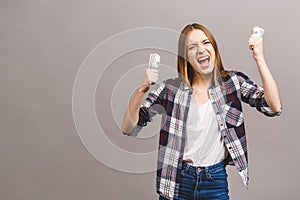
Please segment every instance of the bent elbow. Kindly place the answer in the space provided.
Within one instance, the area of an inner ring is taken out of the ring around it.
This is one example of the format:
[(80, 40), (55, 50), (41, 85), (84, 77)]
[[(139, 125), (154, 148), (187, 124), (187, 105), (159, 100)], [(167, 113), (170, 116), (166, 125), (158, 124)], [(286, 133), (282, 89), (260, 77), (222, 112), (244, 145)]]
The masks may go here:
[(279, 115), (282, 111), (282, 106), (280, 102), (278, 105), (274, 106), (271, 107), (271, 110), (276, 113), (279, 113)]
[(281, 113), (282, 111), (281, 107), (279, 108), (277, 108), (272, 111), (276, 113)]
[(271, 109), (273, 113), (269, 116), (275, 117), (276, 116), (280, 116), (282, 112), (282, 107), (280, 106), (281, 107), (271, 108)]

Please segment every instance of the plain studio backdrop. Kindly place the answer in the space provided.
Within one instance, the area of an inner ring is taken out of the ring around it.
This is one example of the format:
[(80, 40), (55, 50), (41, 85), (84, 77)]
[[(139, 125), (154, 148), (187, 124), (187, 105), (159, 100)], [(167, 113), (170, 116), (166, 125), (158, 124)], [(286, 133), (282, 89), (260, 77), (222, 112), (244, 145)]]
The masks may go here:
[[(158, 198), (155, 189), (155, 161), (146, 153), (155, 151), (158, 144), (158, 129), (160, 117), (156, 117), (152, 125), (146, 128), (142, 136), (134, 139), (122, 135), (119, 128), (124, 108), (137, 85), (141, 81), (144, 69), (147, 65), (149, 53), (158, 52), (162, 55), (160, 83), (164, 78), (176, 76), (176, 55), (177, 39), (172, 33), (180, 32), (186, 24), (195, 22), (206, 25), (213, 33), (218, 43), (224, 66), (228, 69), (239, 70), (247, 74), (260, 85), (261, 83), (258, 72), (247, 43), (251, 28), (258, 25), (265, 29), (264, 42), (265, 56), (279, 87), (284, 111), (280, 117), (268, 118), (244, 104), (246, 127), (248, 140), (250, 173), (250, 188), (246, 190), (236, 170), (228, 166), (230, 197), (235, 200), (241, 199), (246, 200), (260, 199), (265, 200), (298, 199), (300, 195), (299, 186), (299, 148), (300, 144), (299, 127), (299, 101), (300, 59), (299, 53), (300, 31), (299, 25), (300, 17), (299, 8), (300, 4), (298, 0), (208, 1), (156, 1), (135, 0), (130, 1), (112, 0), (108, 1), (84, 0), (0, 0), (0, 61), (1, 65), (0, 80), (1, 95), (0, 102), (0, 125), (1, 129), (0, 150), (0, 200), (113, 200), (117, 199), (132, 200), (153, 200)], [(80, 82), (84, 86), (81, 93), (74, 96), (76, 81), (81, 68), (86, 66), (82, 63), (96, 65), (94, 73), (86, 74), (86, 83), (93, 79), (94, 86)], [(87, 100), (101, 128), (94, 136), (93, 121), (89, 119), (89, 110), (83, 105), (73, 105)], [(104, 145), (99, 139), (102, 133), (112, 146), (123, 150), (123, 154), (118, 154)], [(139, 156), (144, 152), (149, 164), (140, 157), (132, 159), (134, 153)], [(164, 41), (171, 46), (166, 49), (156, 48)], [(157, 40), (149, 41), (148, 32), (153, 31), (155, 36)], [(159, 35), (166, 30), (170, 33), (170, 37)], [(112, 57), (108, 65), (103, 61)], [(94, 58), (89, 56), (94, 48)], [(76, 116), (81, 117), (79, 121), (75, 120)], [(85, 131), (79, 127), (87, 127)], [(146, 30), (145, 34), (138, 32)], [(122, 49), (127, 53), (120, 53)]]

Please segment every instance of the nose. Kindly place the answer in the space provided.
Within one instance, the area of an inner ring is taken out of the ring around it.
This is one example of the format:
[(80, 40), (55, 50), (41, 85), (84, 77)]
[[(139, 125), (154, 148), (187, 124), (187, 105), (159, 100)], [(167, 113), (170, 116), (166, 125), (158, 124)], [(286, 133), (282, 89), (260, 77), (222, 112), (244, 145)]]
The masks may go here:
[(199, 44), (198, 47), (198, 52), (196, 53), (200, 54), (200, 55), (205, 53), (205, 49), (202, 44)]

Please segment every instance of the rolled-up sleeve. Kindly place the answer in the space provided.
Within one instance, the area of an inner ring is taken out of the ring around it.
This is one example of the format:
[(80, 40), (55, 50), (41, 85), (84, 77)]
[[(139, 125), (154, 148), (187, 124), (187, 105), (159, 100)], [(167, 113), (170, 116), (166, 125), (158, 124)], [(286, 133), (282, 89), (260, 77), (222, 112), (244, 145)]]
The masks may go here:
[(238, 76), (241, 88), (241, 97), (243, 102), (248, 103), (251, 107), (255, 107), (257, 110), (267, 116), (271, 117), (278, 116), (281, 114), (282, 110), (281, 108), (279, 112), (274, 112), (268, 105), (264, 97), (264, 89), (261, 87), (257, 86), (257, 84), (252, 81), (249, 77), (244, 74), (240, 72), (235, 72)]
[(137, 136), (141, 129), (146, 126), (149, 122), (151, 122), (153, 117), (157, 114), (161, 114), (162, 110), (162, 105), (163, 93), (165, 86), (165, 82), (163, 82), (150, 92), (149, 93), (146, 98), (143, 102), (140, 108), (139, 113), (139, 117), (137, 125), (135, 126), (131, 132), (126, 134), (126, 135), (133, 136)]

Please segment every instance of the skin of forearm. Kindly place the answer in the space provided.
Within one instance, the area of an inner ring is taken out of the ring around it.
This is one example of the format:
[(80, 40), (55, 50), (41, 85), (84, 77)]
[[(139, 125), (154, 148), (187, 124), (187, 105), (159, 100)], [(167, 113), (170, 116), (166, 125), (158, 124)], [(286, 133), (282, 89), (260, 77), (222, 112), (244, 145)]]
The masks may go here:
[(276, 83), (270, 71), (264, 58), (262, 56), (261, 58), (257, 58), (256, 61), (258, 68), (259, 72), (262, 82), (264, 90), (264, 96), (269, 107), (275, 112), (279, 112), (281, 108), (281, 104), (280, 100), (279, 93)]
[(124, 114), (122, 125), (122, 132), (125, 134), (131, 132), (132, 130), (136, 125), (138, 121), (139, 117), (139, 110), (141, 105), (144, 98), (145, 92), (146, 92), (144, 87), (139, 87), (136, 91), (133, 97), (129, 103), (126, 110)]

